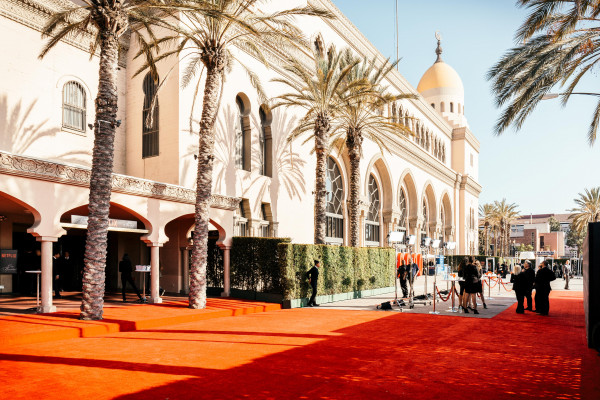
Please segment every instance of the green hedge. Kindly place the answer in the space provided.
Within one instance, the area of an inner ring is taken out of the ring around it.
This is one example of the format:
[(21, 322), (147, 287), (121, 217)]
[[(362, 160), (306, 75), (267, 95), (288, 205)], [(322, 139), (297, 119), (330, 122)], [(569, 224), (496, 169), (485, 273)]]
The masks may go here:
[(277, 247), (281, 243), (290, 243), (290, 238), (235, 237), (233, 237), (230, 257), (231, 288), (266, 293), (282, 293), (281, 281)]
[(318, 290), (319, 295), (327, 295), (394, 286), (395, 260), (395, 250), (388, 248), (357, 248), (336, 246), (282, 243), (278, 245), (278, 256), (282, 282), (283, 296), (285, 300), (297, 299), (308, 297), (309, 291), (309, 284), (305, 274), (313, 265), (315, 260), (321, 260), (321, 267)]

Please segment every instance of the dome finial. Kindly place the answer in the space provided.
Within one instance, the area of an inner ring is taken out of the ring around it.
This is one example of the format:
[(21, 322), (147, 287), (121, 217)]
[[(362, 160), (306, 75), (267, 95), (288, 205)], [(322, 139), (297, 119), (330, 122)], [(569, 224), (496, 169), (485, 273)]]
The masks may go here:
[(440, 32), (438, 31), (436, 31), (435, 36), (437, 40), (437, 47), (435, 53), (436, 51), (437, 56), (436, 63), (440, 62), (444, 62), (443, 61), (441, 57), (442, 52), (441, 41), (442, 37)]

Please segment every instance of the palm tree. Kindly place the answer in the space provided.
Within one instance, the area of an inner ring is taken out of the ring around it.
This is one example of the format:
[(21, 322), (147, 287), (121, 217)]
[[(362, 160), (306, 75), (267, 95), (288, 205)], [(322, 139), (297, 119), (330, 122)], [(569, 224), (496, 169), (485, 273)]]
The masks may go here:
[(297, 59), (290, 59), (289, 64), (283, 67), (294, 79), (274, 79), (275, 82), (281, 83), (289, 87), (291, 91), (277, 97), (276, 102), (273, 107), (298, 107), (304, 109), (304, 115), (290, 136), (290, 141), (307, 132), (311, 133), (306, 142), (314, 137), (314, 151), (316, 155), (315, 188), (315, 229), (314, 240), (315, 244), (325, 244), (326, 208), (327, 204), (326, 175), (327, 158), (333, 119), (337, 114), (341, 106), (340, 91), (343, 85), (347, 91), (354, 86), (343, 83), (346, 77), (358, 61), (353, 62), (342, 66), (342, 53), (337, 52), (332, 44), (325, 53), (322, 40), (320, 35), (315, 42), (313, 52), (314, 64), (309, 68)]
[(485, 255), (490, 255), (488, 254), (489, 244), (489, 239), (490, 225), (492, 225), (494, 214), (494, 204), (487, 203), (479, 206), (479, 215), (481, 219), (482, 217), (484, 221), (485, 241), (485, 252), (484, 250)]
[(499, 256), (505, 256), (507, 252), (510, 234), (510, 225), (519, 215), (518, 206), (514, 203), (507, 203), (506, 199), (502, 199), (501, 201), (494, 201), (494, 217), (497, 222), (500, 235), (500, 249)]
[[(518, 0), (517, 4), (532, 10), (516, 34), (516, 39), (524, 43), (507, 51), (488, 73), (488, 79), (492, 81), (498, 107), (508, 104), (498, 120), (495, 129), (496, 133), (500, 134), (511, 125), (519, 129), (541, 100), (548, 98), (549, 92), (557, 85), (564, 91), (560, 94), (563, 105), (567, 103), (571, 95), (578, 94), (600, 97), (600, 93), (579, 92), (575, 91), (581, 78), (593, 71), (599, 60), (600, 48), (597, 44), (600, 37), (600, 3), (592, 0)], [(588, 132), (588, 141), (590, 145), (594, 144), (600, 120), (600, 100), (599, 98)]]
[[(198, 92), (204, 74), (204, 90), (201, 117), (199, 123), (199, 140), (196, 188), (195, 220), (190, 279), (189, 307), (195, 309), (206, 307), (206, 274), (210, 201), (212, 193), (212, 182), (214, 155), (215, 134), (214, 127), (219, 108), (224, 79), (235, 61), (247, 72), (251, 83), (255, 86), (261, 101), (267, 101), (258, 76), (238, 59), (232, 49), (242, 49), (268, 66), (269, 62), (263, 51), (268, 48), (284, 51), (298, 45), (307, 45), (300, 29), (296, 27), (292, 18), (296, 16), (317, 16), (332, 19), (331, 13), (311, 6), (294, 8), (267, 14), (261, 12), (262, 0), (207, 0), (198, 3), (211, 5), (208, 9), (200, 12), (193, 10), (185, 13), (178, 19), (179, 27), (176, 34), (161, 38), (158, 42), (161, 46), (174, 46), (170, 51), (165, 51), (145, 64), (138, 73), (159, 61), (174, 56), (189, 57), (189, 62), (181, 79), (184, 86), (194, 81)], [(196, 1), (188, 0), (191, 4)]]
[[(189, 9), (195, 7), (186, 1), (156, 0), (83, 0), (84, 6), (72, 7), (54, 14), (43, 29), (42, 35), (50, 38), (38, 56), (42, 58), (63, 39), (68, 36), (79, 36), (87, 32), (93, 35), (90, 52), (93, 56), (99, 48), (99, 80), (94, 128), (94, 141), (89, 200), (89, 214), (84, 261), (84, 268), (82, 292), (83, 295), (80, 318), (87, 320), (97, 320), (102, 318), (103, 310), (108, 223), (112, 178), (115, 129), (117, 125), (117, 104), (118, 100), (117, 79), (119, 40), (123, 34), (129, 30), (138, 37), (138, 42), (143, 46), (151, 45), (144, 37), (154, 38), (153, 29), (158, 26), (165, 27), (164, 19), (180, 9)], [(138, 34), (143, 32), (147, 35)]]
[(596, 222), (600, 222), (600, 187), (596, 187), (589, 190), (586, 188), (584, 193), (579, 193), (579, 198), (573, 199), (578, 206), (568, 211), (574, 213), (569, 217), (572, 221), (572, 228), (583, 235), (587, 230), (588, 223)]
[(365, 138), (377, 144), (382, 151), (389, 148), (386, 143), (412, 134), (408, 128), (382, 115), (381, 110), (384, 105), (401, 98), (415, 98), (415, 95), (392, 95), (387, 92), (387, 88), (382, 82), (390, 71), (397, 65), (397, 61), (392, 63), (387, 60), (379, 66), (375, 57), (371, 60), (363, 59), (358, 65), (356, 59), (351, 50), (347, 49), (343, 53), (342, 65), (355, 65), (344, 80), (344, 84), (340, 91), (341, 104), (332, 129), (332, 143), (340, 142), (342, 147), (346, 147), (350, 162), (349, 208), (350, 238), (350, 246), (355, 247), (359, 245), (360, 226), (359, 219), (360, 167), (360, 160), (362, 156), (362, 144)]

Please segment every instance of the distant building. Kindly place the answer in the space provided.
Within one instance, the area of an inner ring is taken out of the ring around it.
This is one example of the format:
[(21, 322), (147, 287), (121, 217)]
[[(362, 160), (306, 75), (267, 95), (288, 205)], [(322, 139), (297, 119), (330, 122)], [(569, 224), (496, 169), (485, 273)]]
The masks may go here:
[[(554, 251), (554, 256), (559, 258), (572, 256), (574, 250), (566, 245), (566, 236), (570, 228), (569, 214), (531, 214), (527, 216), (523, 216), (516, 220), (511, 225), (510, 239), (511, 245), (518, 246), (522, 244), (533, 246), (533, 251)], [(549, 220), (553, 216), (560, 224), (560, 230), (551, 232)]]

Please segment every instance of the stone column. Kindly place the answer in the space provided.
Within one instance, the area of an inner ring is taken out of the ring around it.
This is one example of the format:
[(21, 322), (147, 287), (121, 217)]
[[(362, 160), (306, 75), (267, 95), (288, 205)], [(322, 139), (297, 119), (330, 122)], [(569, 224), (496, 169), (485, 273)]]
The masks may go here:
[(220, 296), (224, 297), (228, 297), (231, 295), (230, 282), (230, 251), (231, 247), (223, 244), (219, 244), (219, 246), (223, 251), (223, 258), (224, 280), (224, 289)]
[(151, 268), (150, 276), (151, 282), (151, 294), (150, 303), (155, 304), (162, 303), (162, 299), (160, 296), (159, 289), (160, 285), (159, 280), (160, 272), (159, 257), (160, 255), (159, 250), (162, 244), (153, 242), (148, 244), (150, 246), (151, 254), (151, 258), (150, 262)]
[(56, 307), (52, 305), (53, 293), (53, 277), (52, 258), (53, 242), (55, 242), (59, 239), (55, 237), (37, 237), (37, 241), (41, 242), (41, 304), (37, 311), (41, 313), (47, 313), (56, 312)]

